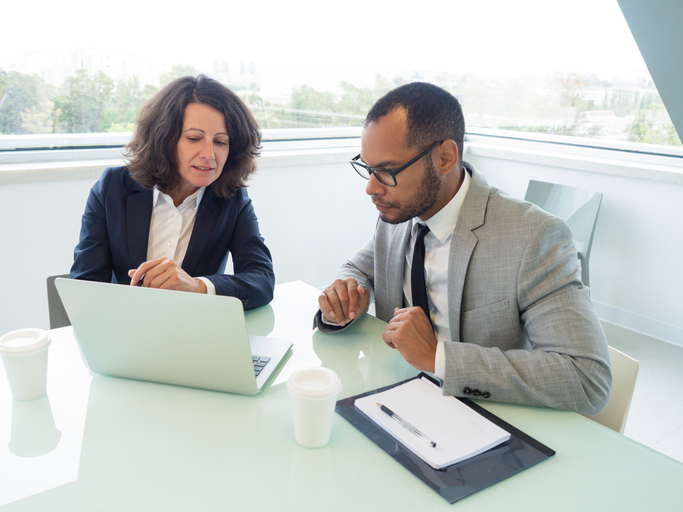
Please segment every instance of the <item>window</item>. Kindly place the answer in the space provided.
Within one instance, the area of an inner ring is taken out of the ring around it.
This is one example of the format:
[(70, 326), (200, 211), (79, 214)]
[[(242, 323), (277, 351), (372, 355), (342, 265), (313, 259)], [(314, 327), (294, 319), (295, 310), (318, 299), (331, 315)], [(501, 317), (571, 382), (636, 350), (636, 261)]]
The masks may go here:
[(462, 101), (468, 127), (517, 131), (680, 146), (679, 139), (615, 0), (575, 0), (571, 2), (427, 0), (407, 7), (374, 0), (354, 0), (333, 4), (304, 0), (235, 3), (216, 0), (162, 7), (148, 0), (123, 0), (93, 14), (92, 3), (81, 0), (65, 0), (59, 4), (40, 0), (5, 7), (0, 42), (0, 135), (131, 132), (139, 106), (167, 81), (178, 76), (202, 72), (225, 83), (245, 99), (263, 128), (300, 128), (360, 126), (369, 107), (379, 96), (397, 85), (413, 80), (427, 80), (448, 89)]

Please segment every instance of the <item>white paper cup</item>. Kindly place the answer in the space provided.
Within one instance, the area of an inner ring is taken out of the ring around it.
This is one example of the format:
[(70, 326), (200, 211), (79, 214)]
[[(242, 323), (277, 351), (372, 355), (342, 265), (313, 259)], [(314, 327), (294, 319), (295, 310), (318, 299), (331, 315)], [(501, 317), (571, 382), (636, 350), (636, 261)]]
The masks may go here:
[(295, 435), (296, 442), (302, 446), (312, 448), (322, 447), (329, 442), (336, 399), (342, 387), (340, 380), (334, 371), (321, 367), (296, 370), (288, 379), (287, 386), (290, 394)]
[(44, 395), (46, 391), (47, 366), (48, 348), (51, 341), (47, 332), (41, 329), (28, 328), (12, 331), (0, 337), (0, 352), (11, 391), (15, 400), (23, 401), (36, 399)]

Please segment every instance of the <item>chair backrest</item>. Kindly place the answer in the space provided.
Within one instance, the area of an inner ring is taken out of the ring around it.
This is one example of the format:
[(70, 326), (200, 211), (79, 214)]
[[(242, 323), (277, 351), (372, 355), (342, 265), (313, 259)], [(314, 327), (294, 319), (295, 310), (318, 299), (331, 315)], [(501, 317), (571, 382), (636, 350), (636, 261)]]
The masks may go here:
[(55, 285), (55, 279), (60, 278), (70, 278), (69, 274), (50, 276), (47, 279), (47, 293), (49, 314), (50, 326), (51, 329), (68, 326), (71, 324)]
[(585, 416), (620, 433), (623, 433), (632, 397), (639, 369), (639, 365), (638, 361), (610, 346), (609, 348), (612, 366), (613, 380), (611, 396), (607, 405), (601, 412), (595, 415), (587, 415)]
[(575, 245), (577, 249), (577, 254), (581, 262), (582, 274), (582, 279), (585, 285), (589, 287), (589, 279), (588, 264), (597, 217), (601, 203), (602, 193), (577, 188), (534, 180), (530, 180), (525, 197), (525, 200), (533, 203), (550, 213), (564, 219), (572, 230)]

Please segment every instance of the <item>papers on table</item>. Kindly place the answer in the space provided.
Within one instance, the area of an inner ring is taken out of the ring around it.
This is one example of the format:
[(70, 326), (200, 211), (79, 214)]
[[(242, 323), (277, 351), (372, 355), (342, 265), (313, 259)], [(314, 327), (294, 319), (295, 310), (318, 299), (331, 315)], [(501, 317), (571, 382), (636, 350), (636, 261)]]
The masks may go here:
[[(409, 381), (386, 391), (359, 398), (355, 402), (355, 407), (414, 453), (436, 469), (443, 468), (476, 455), (507, 441), (511, 436), (508, 432), (490, 421), (454, 397), (442, 395), (440, 388), (423, 377)], [(433, 448), (429, 443), (412, 432), (395, 419), (380, 410), (376, 403), (384, 405), (436, 444)]]

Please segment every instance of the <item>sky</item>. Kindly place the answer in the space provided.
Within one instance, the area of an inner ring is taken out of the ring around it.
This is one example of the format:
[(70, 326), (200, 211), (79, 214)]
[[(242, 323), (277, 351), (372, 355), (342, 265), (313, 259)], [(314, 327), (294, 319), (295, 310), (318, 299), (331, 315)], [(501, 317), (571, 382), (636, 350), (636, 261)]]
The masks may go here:
[[(303, 77), (345, 76), (348, 82), (359, 84), (374, 79), (375, 73), (399, 75), (406, 70), (505, 76), (525, 74), (569, 73), (596, 74), (602, 78), (649, 76), (616, 0), (573, 0), (564, 2), (541, 0), (426, 0), (402, 5), (381, 0), (347, 0), (337, 3), (308, 0), (260, 1), (205, 0), (193, 3), (165, 4), (143, 0), (123, 0), (105, 7), (84, 0), (37, 1), (17, 2), (2, 7), (2, 29), (0, 33), (0, 68), (35, 67), (60, 60), (74, 48), (110, 53), (140, 66), (170, 67), (176, 64), (189, 64), (202, 71), (211, 71), (214, 61), (254, 61), (260, 66), (277, 66), (286, 73)], [(34, 55), (28, 62), (24, 55), (32, 49)]]

